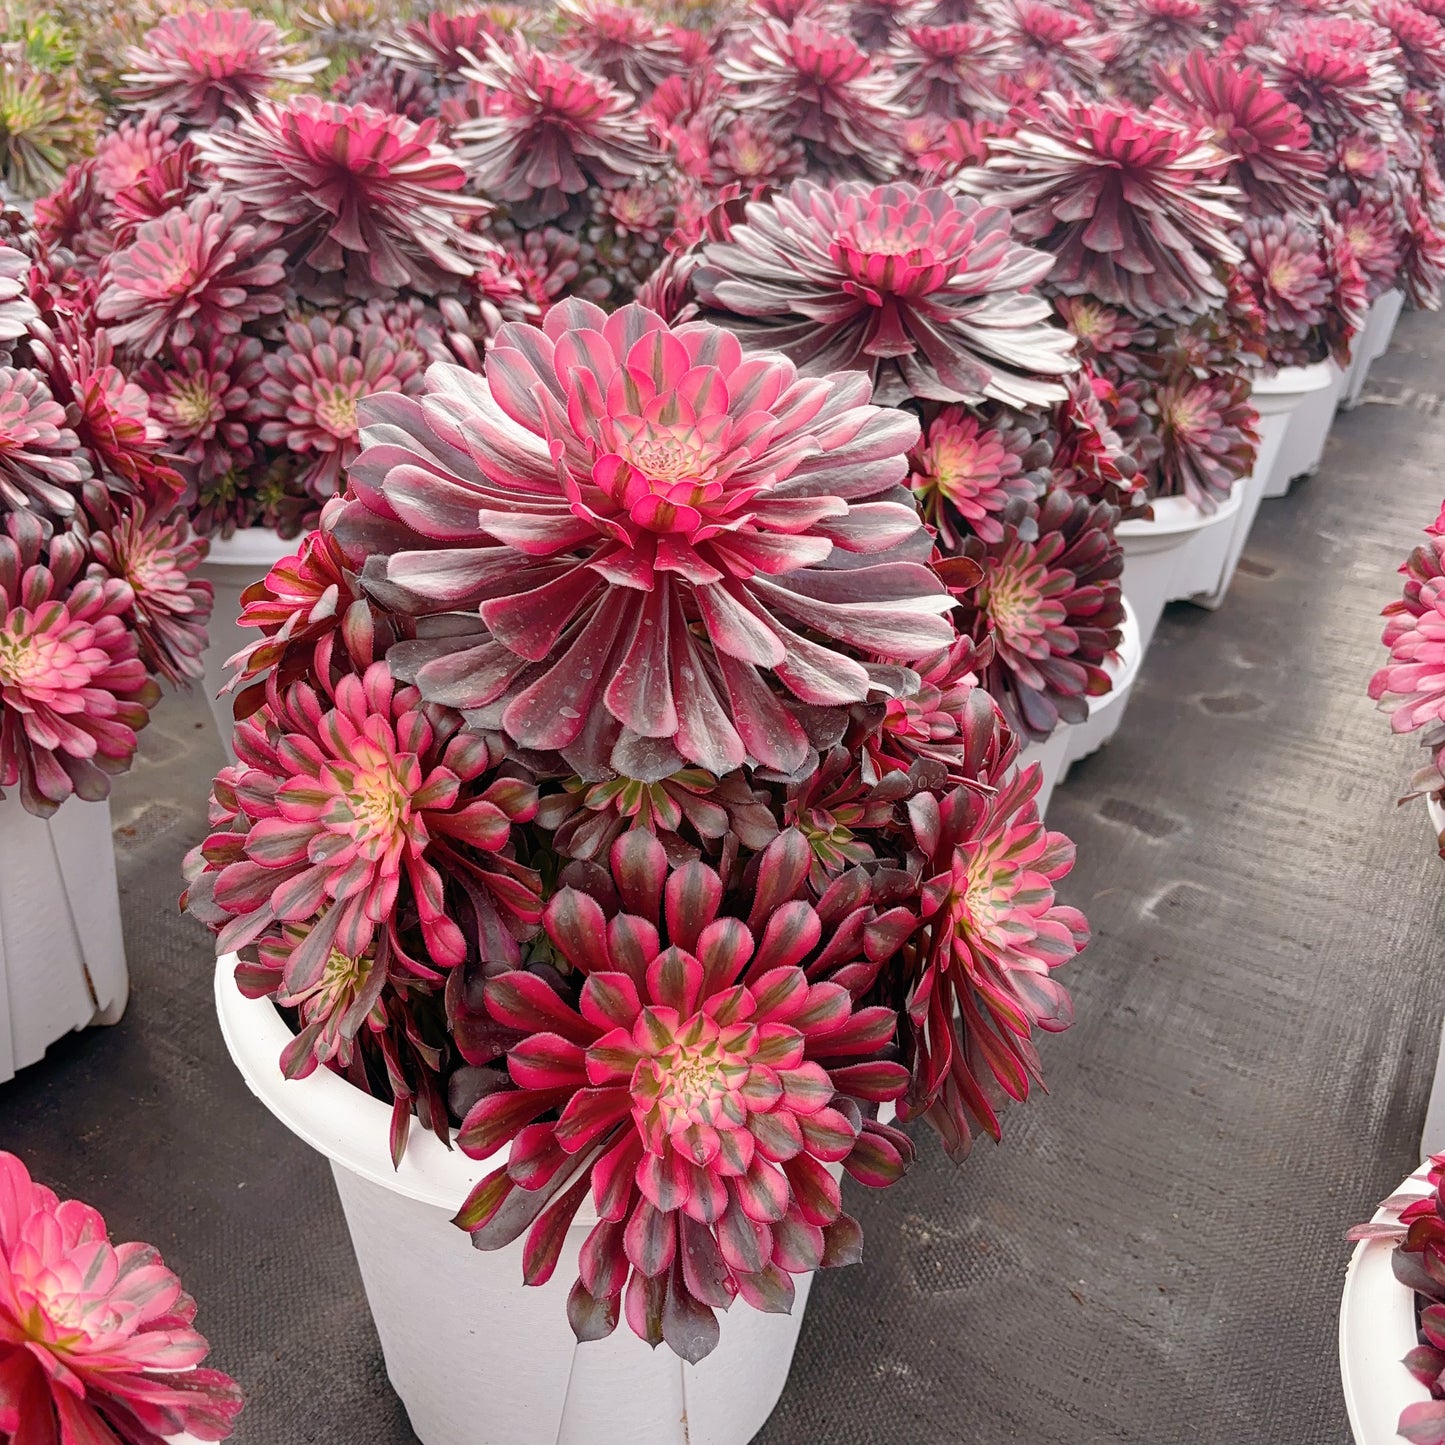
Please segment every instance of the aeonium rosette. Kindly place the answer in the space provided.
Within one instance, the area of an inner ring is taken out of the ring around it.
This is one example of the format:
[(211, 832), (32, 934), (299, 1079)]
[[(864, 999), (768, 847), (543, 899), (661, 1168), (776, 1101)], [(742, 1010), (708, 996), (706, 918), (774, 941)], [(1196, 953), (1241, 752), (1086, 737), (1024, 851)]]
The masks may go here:
[(724, 911), (724, 881), (700, 861), (670, 872), (662, 845), (645, 832), (631, 832), (612, 845), (609, 883), (622, 904), (610, 917), (594, 896), (568, 887), (553, 896), (543, 917), (547, 937), (584, 979), (575, 1004), (564, 1001), (543, 978), (522, 970), (499, 973), (485, 984), (489, 1013), (521, 1035), (506, 1056), (513, 1089), (489, 1093), (472, 1108), (457, 1137), (463, 1150), (482, 1159), (509, 1144), (508, 1160), (480, 1182), (457, 1216), (479, 1248), (499, 1248), (526, 1233), (523, 1264), (528, 1283), (542, 1284), (555, 1270), (568, 1227), (589, 1196), (598, 1220), (586, 1238), (567, 1310), (579, 1339), (611, 1334), (623, 1312), (633, 1333), (695, 1362), (720, 1338), (716, 1315), (738, 1297), (757, 1308), (786, 1312), (793, 1299), (792, 1275), (858, 1259), (862, 1232), (842, 1207), (837, 1167), (878, 1186), (900, 1177), (913, 1152), (905, 1134), (877, 1122), (877, 1107), (902, 1095), (909, 1071), (889, 1055), (898, 1017), (886, 1006), (857, 1007), (849, 987), (818, 975), (851, 968), (864, 988), (878, 967), (827, 940), (815, 905), (790, 897), (785, 879), (798, 835), (783, 835), (758, 859), (755, 902), (746, 918)]
[(950, 642), (949, 599), (927, 566), (928, 540), (902, 486), (918, 424), (910, 415), (869, 405), (869, 378), (856, 371), (807, 379), (782, 355), (746, 352), (731, 333), (702, 321), (673, 327), (639, 304), (612, 313), (571, 300), (550, 310), (541, 328), (512, 324), (500, 329), (480, 375), (434, 364), (420, 397), (380, 396), (365, 403), (364, 450), (349, 471), (355, 497), (336, 529), (390, 523), (390, 553), (367, 558), (363, 581), (382, 603), (417, 616), (472, 613), (475, 622), (402, 644), (389, 657), (425, 696), (502, 730), (521, 749), (560, 751), (582, 775), (662, 776), (692, 762), (720, 776), (750, 761), (792, 774), (816, 755), (804, 719), (886, 692), (897, 672), (850, 657), (843, 648), (907, 662)]
[(110, 776), (127, 768), (160, 691), (138, 655), (136, 635), (127, 624), (135, 602), (130, 584), (90, 568), (85, 543), (73, 532), (47, 537), (42, 523), (29, 511), (11, 512), (0, 535), (0, 789), (18, 785), (23, 806), (40, 817), (51, 814), (71, 795), (97, 801), (109, 795)]
[(809, 376), (857, 367), (872, 374), (875, 401), (895, 405), (910, 399), (974, 403), (990, 398), (1021, 406), (1049, 404), (1065, 395), (1059, 378), (1074, 370), (1072, 337), (1052, 323), (1049, 305), (1032, 291), (1054, 264), (1048, 255), (1019, 244), (1011, 235), (1008, 211), (936, 187), (923, 189), (902, 182), (877, 187), (855, 181), (824, 186), (801, 179), (770, 199), (751, 202), (727, 240), (708, 244), (691, 284), (714, 318), (751, 344), (781, 349)]
[(1078, 910), (1057, 903), (1054, 886), (1073, 866), (1073, 846), (1063, 834), (1046, 830), (1034, 801), (1041, 774), (1037, 766), (990, 773), (999, 783), (991, 789), (959, 786), (941, 795), (926, 791), (908, 803), (908, 814), (920, 862), (921, 927), (905, 947), (914, 967), (905, 1012), (905, 1033), (913, 1063), (909, 1091), (899, 1106), (900, 1117), (928, 1116), (952, 1156), (966, 1155), (976, 1129), (1000, 1137), (999, 1107), (1005, 1098), (1026, 1099), (1039, 1067), (1033, 1030), (1060, 1031), (1072, 1022), (1072, 1003), (1052, 971), (1071, 960), (1089, 940), (1088, 925)]
[(1112, 685), (1103, 664), (1120, 644), (1124, 612), (1120, 582), (1124, 556), (1115, 535), (1119, 512), (1107, 502), (1092, 502), (1053, 486), (1039, 501), (1015, 500), (1004, 512), (999, 536), (987, 541), (981, 535), (968, 539), (957, 551), (980, 567), (982, 580), (961, 592), (960, 625), (980, 642), (992, 641), (992, 657), (984, 672), (984, 684), (1002, 707), (1011, 727), (1025, 739), (1045, 740), (1061, 722), (1083, 722), (1088, 716), (1088, 698), (1106, 693)]
[(194, 1326), (196, 1306), (153, 1247), (135, 1242), (112, 1244), (100, 1213), (77, 1200), (60, 1200), (52, 1190), (34, 1182), (20, 1159), (0, 1151), (0, 1436), (14, 1445), (119, 1445), (160, 1445), (186, 1431), (190, 1439), (216, 1441), (228, 1439), (243, 1402), (236, 1382), (218, 1370), (201, 1367), (210, 1347)]
[(1240, 260), (1228, 232), (1237, 219), (1233, 188), (1223, 182), (1231, 159), (1197, 123), (1183, 122), (1157, 105), (1146, 111), (1122, 101), (1092, 102), (1049, 94), (1015, 133), (993, 137), (986, 169), (967, 173), (966, 182), (988, 200), (1011, 209), (1019, 238), (1056, 255), (1048, 286), (1068, 296), (1087, 295), (1147, 318), (1166, 317), (1184, 322), (1219, 307), (1227, 295), (1224, 266)]
[[(392, 958), (421, 977), (434, 979), (467, 956), (468, 942), (455, 918), (464, 910), (494, 956), (516, 955), (514, 937), (527, 935), (538, 917), (536, 876), (506, 855), (512, 824), (535, 814), (535, 791), (529, 784), (489, 776), (491, 759), (485, 738), (460, 731), (460, 718), (423, 704), (415, 689), (398, 686), (383, 662), (373, 662), (358, 673), (346, 672), (327, 695), (305, 681), (282, 686), (274, 673), (267, 683), (267, 704), (238, 725), (233, 739), (238, 762), (219, 776), (212, 812), (212, 833), (193, 856), (190, 904), (201, 915), (221, 922), (219, 948), (245, 947), (279, 924), (314, 924), (288, 960), (285, 987), (293, 993), (320, 973), (333, 945), (351, 959), (366, 954), (384, 937)], [(402, 919), (415, 915), (425, 954), (413, 955), (402, 935)], [(463, 901), (447, 900), (446, 881), (454, 882)], [(450, 866), (445, 880), (436, 863), (441, 854)]]

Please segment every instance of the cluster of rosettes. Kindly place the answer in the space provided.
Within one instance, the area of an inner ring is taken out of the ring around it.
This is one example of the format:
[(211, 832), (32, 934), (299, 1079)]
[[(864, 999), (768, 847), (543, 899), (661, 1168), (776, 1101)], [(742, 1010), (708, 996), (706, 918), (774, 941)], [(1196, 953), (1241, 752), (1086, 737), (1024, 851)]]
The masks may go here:
[(145, 392), (117, 366), (105, 333), (91, 331), (84, 290), (71, 288), (33, 236), (26, 237), (35, 257), (0, 246), (0, 273), (5, 277), (4, 366), (0, 366), (0, 789), (16, 788), (26, 809), (47, 816), (72, 795), (95, 801), (108, 796), (111, 776), (127, 768), (159, 692), (157, 677), (180, 684), (200, 675), (212, 589), (194, 576), (205, 546), (193, 538), (179, 498), (181, 479), (162, 452), (163, 434), (148, 411)]
[[(361, 450), (318, 529), (247, 598), (260, 638), (240, 655), (236, 763), (216, 778), (209, 836), (188, 861), (188, 904), (240, 958), (239, 986), (288, 1010), (296, 1035), (281, 1063), (292, 1076), (328, 1066), (392, 1104), (398, 1152), (412, 1117), (493, 1166), (457, 1216), (482, 1249), (520, 1240), (527, 1282), (549, 1279), (573, 1221), (591, 1221), (568, 1311), (579, 1338), (599, 1338), (619, 1324), (692, 1360), (712, 1349), (730, 1304), (786, 1310), (796, 1274), (857, 1259), (861, 1232), (840, 1202), (840, 1173), (880, 1187), (902, 1175), (913, 1147), (889, 1117), (927, 1117), (959, 1158), (1038, 1077), (1035, 1034), (1067, 1026), (1069, 1002), (1051, 975), (1086, 943), (1084, 921), (1054, 897), (1072, 850), (1038, 818), (1036, 768), (1019, 768), (1019, 739), (981, 683), (997, 652), (989, 628), (962, 635), (907, 482), (920, 427), (907, 412), (875, 405), (863, 371), (809, 376), (780, 352), (752, 352), (708, 320), (671, 324), (637, 304), (612, 313), (572, 299), (534, 326), (503, 326), (477, 371), (434, 365), (417, 396), (389, 393), (362, 404)], [(1033, 506), (1047, 606), (1070, 575), (1068, 666), (1040, 665), (1058, 692), (1084, 696), (1118, 619), (1117, 558), (1098, 520), (1110, 504), (1030, 492), (1005, 507), (1000, 538), (1017, 534), (1012, 506)]]
[(368, 392), (412, 386), (432, 358), (471, 361), (503, 319), (535, 315), (547, 282), (520, 250), (505, 250), (483, 224), (491, 212), (434, 114), (409, 115), (370, 89), (335, 100), (308, 93), (279, 97), (309, 81), (325, 60), (302, 59), (274, 26), (243, 11), (193, 11), (168, 18), (128, 52), (120, 121), (37, 210), (42, 237), (67, 256), (91, 326), (145, 389), (152, 421), (170, 453), (182, 459), (187, 504), (198, 531), (225, 534), (259, 522), (292, 537), (315, 517), (356, 450), (356, 402)]
[[(1109, 307), (1139, 323), (1125, 371), (1099, 358), (1097, 403), (1128, 456), (1139, 495), (1185, 494), (1208, 507), (1251, 465), (1251, 427), (1231, 399), (1258, 368), (1346, 358), (1367, 304), (1397, 284), (1419, 305), (1433, 305), (1445, 279), (1438, 104), (1445, 35), (1438, 18), (1399, 0), (1374, 0), (1357, 14), (1291, 2), (1265, 27), (1257, 16), (1192, 0), (1114, 0), (1091, 9), (1050, 0), (991, 0), (981, 5), (753, 0), (690, 30), (649, 5), (569, 0), (547, 26), (517, 9), (425, 13), (403, 24), (319, 18), (310, 34), (332, 63), (327, 91), (300, 45), (247, 11), (184, 11), (130, 45), (112, 88), (123, 117), (40, 207), (47, 236), (75, 252), (117, 346), (155, 360), (160, 418), (192, 465), (192, 518), (208, 532), (262, 521), (289, 536), (312, 521), (355, 448), (352, 383), (405, 390), (419, 357), (476, 368), (497, 329), (572, 298), (616, 308), (639, 296), (674, 320), (701, 308), (750, 342), (784, 349), (808, 375), (846, 367), (869, 371), (884, 405), (1001, 401), (1029, 412), (1058, 404), (1073, 363), (1047, 306)], [(281, 369), (260, 365), (320, 322), (352, 333)], [(1192, 393), (1164, 409), (1141, 404), (1157, 390)], [(1184, 408), (1190, 423), (1157, 435), (1156, 419)], [(366, 303), (381, 309), (363, 334), (348, 313)], [(714, 223), (717, 206), (737, 207), (729, 227)], [(1213, 355), (1198, 365), (1198, 327)]]
[[(1086, 714), (1122, 638), (1118, 520), (1172, 494), (1213, 509), (1252, 468), (1258, 438), (1250, 384), (1263, 368), (1345, 358), (1368, 304), (1394, 285), (1433, 305), (1445, 279), (1439, 115), (1445, 31), (1401, 0), (1376, 0), (1348, 14), (1293, 0), (1266, 23), (1239, 4), (748, 0), (691, 30), (642, 5), (565, 0), (548, 20), (506, 8), (316, 24), (332, 83), (276, 27), (236, 10), (172, 16), (127, 53), (121, 118), (38, 212), (83, 323), (36, 340), (50, 395), (19, 382), (0, 498), (43, 509), (85, 492), (81, 448), (125, 479), (172, 475), (200, 530), (321, 525), (246, 600), (260, 639), (237, 657), (237, 764), (217, 781), (212, 834), (190, 861), (192, 905), (242, 957), (241, 984), (291, 1011), (290, 1073), (329, 1066), (394, 1104), (398, 1150), (411, 1117), (496, 1164), (460, 1218), (485, 1248), (524, 1236), (527, 1278), (546, 1279), (578, 1211), (595, 1213), (571, 1314), (584, 1338), (618, 1323), (697, 1359), (732, 1299), (785, 1308), (791, 1273), (856, 1256), (857, 1228), (839, 1211), (837, 1171), (887, 1183), (908, 1153), (878, 1110), (929, 1118), (956, 1154), (1038, 1075), (1032, 1037), (1070, 1017), (1051, 972), (1082, 946), (1083, 921), (1054, 898), (1070, 849), (1041, 825), (1018, 747)], [(94, 522), (96, 553), (150, 579), (138, 653), (183, 652), (184, 589), (133, 531)]]
[(1445, 631), (1445, 511), (1426, 529), (1427, 539), (1414, 549), (1399, 570), (1406, 579), (1402, 597), (1382, 609), (1388, 620), (1382, 638), (1390, 660), (1373, 675), (1368, 694), (1390, 718), (1393, 733), (1419, 732), (1421, 745), (1429, 750), (1430, 760), (1412, 779), (1408, 797), (1439, 793), (1445, 786)]

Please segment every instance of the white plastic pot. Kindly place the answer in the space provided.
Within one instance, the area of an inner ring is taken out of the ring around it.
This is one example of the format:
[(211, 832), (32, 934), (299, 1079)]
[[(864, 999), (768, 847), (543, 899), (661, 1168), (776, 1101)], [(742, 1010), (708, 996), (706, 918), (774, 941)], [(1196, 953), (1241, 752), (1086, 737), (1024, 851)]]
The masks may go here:
[(1105, 664), (1113, 683), (1110, 693), (1089, 699), (1089, 715), (1087, 720), (1068, 729), (1065, 774), (1072, 764), (1091, 754), (1111, 740), (1121, 724), (1143, 659), (1143, 651), (1139, 623), (1132, 607), (1126, 598), (1120, 646)]
[[(1400, 1445), (1396, 1422), (1405, 1406), (1430, 1399), (1428, 1388), (1414, 1379), (1402, 1361), (1418, 1342), (1414, 1292), (1395, 1279), (1391, 1261), (1394, 1245), (1388, 1240), (1369, 1240), (1358, 1243), (1348, 1265), (1340, 1312), (1339, 1343), (1342, 1381), (1347, 1410), (1356, 1445)], [(1424, 1165), (1398, 1191), (1425, 1195), (1428, 1191)], [(1386, 1222), (1392, 1217), (1382, 1209), (1375, 1213), (1374, 1222)]]
[(1035, 799), (1041, 817), (1045, 815), (1054, 789), (1067, 770), (1070, 746), (1070, 737), (1078, 725), (1061, 722), (1046, 739), (1040, 742), (1029, 742), (1020, 750), (1019, 766), (1039, 765), (1042, 773), (1040, 786)]
[(1236, 483), (1227, 499), (1209, 514), (1185, 497), (1167, 497), (1153, 501), (1153, 520), (1127, 520), (1119, 524), (1117, 533), (1124, 552), (1123, 591), (1138, 620), (1141, 650), (1146, 652), (1167, 601), (1183, 600), (1217, 589), (1231, 546), (1235, 522), (1244, 503), (1243, 483)]
[(1109, 693), (1088, 699), (1088, 717), (1082, 722), (1061, 724), (1044, 742), (1031, 742), (1020, 751), (1020, 766), (1039, 763), (1043, 771), (1037, 801), (1040, 815), (1044, 817), (1055, 787), (1066, 778), (1073, 763), (1091, 754), (1110, 740), (1119, 728), (1143, 658), (1139, 625), (1134, 611), (1126, 597), (1120, 647), (1103, 664), (1114, 685)]
[[(1285, 379), (1285, 385), (1297, 385), (1290, 372), (1315, 372), (1324, 377), (1324, 384), (1316, 387), (1301, 398), (1290, 413), (1288, 426), (1270, 477), (1266, 480), (1264, 496), (1274, 498), (1285, 496), (1294, 478), (1313, 474), (1319, 467), (1345, 381), (1345, 372), (1331, 357), (1306, 368), (1284, 368), (1273, 380)], [(1255, 385), (1255, 390), (1268, 386), (1271, 379), (1263, 378)]]
[(1364, 326), (1356, 338), (1340, 402), (1343, 408), (1348, 409), (1358, 405), (1374, 361), (1387, 352), (1404, 303), (1404, 295), (1400, 290), (1393, 289), (1381, 294), (1370, 306)]
[(225, 662), (260, 634), (239, 625), (242, 592), (253, 583), (262, 579), (276, 562), (297, 550), (299, 540), (284, 541), (270, 528), (254, 527), (238, 531), (229, 538), (213, 538), (209, 553), (199, 572), (214, 587), (214, 605), (208, 629), (208, 643), (204, 653), (204, 687), (223, 747), (230, 754), (233, 723), (231, 694), (220, 695), (232, 678)]
[(250, 1089), (291, 1131), (330, 1160), (390, 1378), (423, 1445), (746, 1445), (766, 1421), (785, 1386), (812, 1277), (798, 1276), (792, 1315), (762, 1314), (738, 1303), (721, 1319), (721, 1342), (702, 1363), (687, 1366), (664, 1346), (654, 1351), (621, 1323), (609, 1339), (578, 1345), (566, 1320), (565, 1302), (577, 1269), (578, 1248), (597, 1219), (588, 1200), (573, 1223), (553, 1278), (540, 1288), (522, 1285), (521, 1241), (492, 1253), (477, 1252), (450, 1219), (473, 1185), (502, 1159), (473, 1161), (415, 1126), (400, 1168), (393, 1170), (388, 1147), (391, 1109), (323, 1068), (299, 1082), (284, 1080), (277, 1061), (292, 1034), (270, 1001), (245, 999), (233, 981), (234, 956), (219, 959), (214, 978), (222, 1035)]
[(42, 1058), (48, 1048), (66, 1034), (93, 1024), (114, 1024), (122, 1017), (128, 997), (128, 975), (124, 953), (109, 804), (71, 798), (49, 819), (36, 818), (24, 809), (15, 791), (0, 803), (0, 1083)]
[[(1219, 607), (1227, 594), (1262, 501), (1272, 484), (1277, 485), (1286, 454), (1285, 445), (1294, 413), (1316, 392), (1328, 388), (1333, 375), (1323, 363), (1316, 366), (1282, 369), (1272, 376), (1256, 378), (1251, 388), (1251, 402), (1257, 412), (1260, 443), (1252, 471), (1239, 483), (1242, 499), (1218, 579), (1212, 586), (1190, 597), (1189, 601), (1212, 610)], [(1283, 491), (1288, 489), (1288, 477), (1283, 478)]]
[(1445, 832), (1445, 808), (1436, 797), (1427, 794), (1426, 803), (1430, 823), (1434, 836), (1438, 840), (1441, 834)]

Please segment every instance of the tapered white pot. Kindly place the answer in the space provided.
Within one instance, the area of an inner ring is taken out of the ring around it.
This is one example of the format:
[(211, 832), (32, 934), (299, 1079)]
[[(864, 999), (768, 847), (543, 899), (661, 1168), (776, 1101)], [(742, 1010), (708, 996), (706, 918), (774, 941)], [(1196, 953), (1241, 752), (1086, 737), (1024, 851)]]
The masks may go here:
[(721, 1342), (700, 1364), (687, 1366), (664, 1346), (654, 1351), (621, 1322), (611, 1338), (579, 1345), (566, 1319), (566, 1296), (577, 1273), (578, 1248), (597, 1219), (588, 1200), (572, 1225), (553, 1279), (539, 1288), (522, 1285), (522, 1241), (492, 1253), (477, 1252), (450, 1219), (476, 1182), (503, 1159), (472, 1161), (415, 1126), (400, 1168), (392, 1170), (388, 1143), (391, 1109), (323, 1068), (299, 1082), (284, 1080), (277, 1060), (292, 1034), (270, 1001), (245, 999), (233, 982), (234, 956), (218, 960), (214, 986), (222, 1034), (251, 1091), (298, 1137), (329, 1158), (391, 1380), (423, 1445), (746, 1445), (762, 1426), (784, 1390), (812, 1277), (795, 1276), (796, 1298), (792, 1315), (762, 1314), (738, 1302), (721, 1319)]
[(1348, 409), (1359, 404), (1373, 363), (1388, 351), (1404, 302), (1404, 295), (1400, 290), (1392, 289), (1381, 294), (1370, 306), (1365, 324), (1355, 342), (1340, 402), (1341, 407)]
[(124, 953), (109, 804), (71, 798), (49, 819), (36, 818), (24, 809), (14, 791), (0, 805), (0, 1082), (41, 1059), (50, 1046), (72, 1030), (119, 1021), (128, 999), (128, 976)]
[[(1299, 382), (1291, 373), (1314, 372), (1324, 381), (1301, 398), (1292, 410), (1277, 460), (1265, 485), (1264, 495), (1272, 499), (1286, 495), (1293, 480), (1299, 477), (1312, 475), (1319, 467), (1345, 381), (1345, 372), (1331, 357), (1305, 368), (1283, 368), (1274, 380), (1284, 378), (1283, 385), (1296, 386)], [(1261, 379), (1255, 389), (1266, 386), (1270, 379)]]
[[(1391, 1262), (1393, 1244), (1386, 1239), (1358, 1243), (1348, 1265), (1340, 1310), (1339, 1343), (1342, 1383), (1349, 1420), (1356, 1445), (1401, 1445), (1396, 1426), (1403, 1408), (1430, 1399), (1429, 1390), (1411, 1375), (1402, 1360), (1418, 1343), (1414, 1292), (1396, 1279)], [(1424, 1195), (1430, 1191), (1422, 1167), (1398, 1191)], [(1374, 1222), (1388, 1222), (1392, 1216), (1383, 1209), (1376, 1212)]]
[(1116, 530), (1124, 552), (1123, 590), (1139, 624), (1141, 650), (1146, 652), (1166, 603), (1216, 589), (1231, 547), (1234, 525), (1244, 502), (1243, 484), (1237, 482), (1226, 499), (1210, 514), (1185, 497), (1167, 497), (1153, 501), (1153, 520), (1126, 520)]
[(1436, 797), (1427, 795), (1426, 800), (1428, 815), (1433, 834), (1437, 840), (1445, 830), (1445, 809)]
[(247, 587), (264, 578), (274, 563), (295, 552), (300, 540), (283, 541), (272, 528), (255, 527), (239, 530), (229, 538), (213, 538), (209, 553), (199, 572), (214, 587), (214, 604), (208, 631), (208, 644), (203, 656), (205, 690), (223, 747), (230, 754), (233, 722), (231, 693), (221, 694), (232, 678), (226, 661), (260, 635), (253, 629), (238, 625), (242, 609), (241, 594)]
[(1039, 742), (1030, 742), (1020, 750), (1019, 766), (1038, 764), (1041, 770), (1040, 786), (1035, 800), (1041, 817), (1045, 815), (1054, 789), (1067, 769), (1071, 735), (1079, 724), (1060, 723), (1046, 740)]
[(1285, 445), (1294, 413), (1316, 392), (1327, 389), (1332, 381), (1331, 371), (1322, 363), (1316, 367), (1284, 368), (1272, 376), (1256, 378), (1251, 389), (1251, 402), (1257, 412), (1260, 442), (1252, 472), (1241, 480), (1242, 501), (1221, 566), (1221, 574), (1213, 585), (1188, 598), (1195, 604), (1214, 610), (1223, 604), (1262, 502), (1283, 464)]
[(1113, 685), (1109, 693), (1089, 699), (1088, 720), (1069, 728), (1064, 773), (1076, 762), (1096, 751), (1110, 741), (1121, 725), (1143, 658), (1140, 629), (1134, 610), (1126, 598), (1120, 646), (1105, 664)]

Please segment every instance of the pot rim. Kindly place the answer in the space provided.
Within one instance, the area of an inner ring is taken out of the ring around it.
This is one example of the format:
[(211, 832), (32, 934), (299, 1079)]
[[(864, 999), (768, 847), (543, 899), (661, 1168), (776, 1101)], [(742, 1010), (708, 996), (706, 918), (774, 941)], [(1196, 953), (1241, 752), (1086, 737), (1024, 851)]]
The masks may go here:
[[(455, 1214), (474, 1185), (507, 1158), (505, 1150), (481, 1160), (472, 1160), (455, 1147), (448, 1151), (434, 1135), (413, 1122), (401, 1164), (393, 1170), (390, 1152), (391, 1106), (359, 1089), (326, 1067), (319, 1067), (305, 1079), (287, 1080), (279, 1065), (281, 1052), (294, 1036), (269, 998), (251, 999), (242, 994), (235, 981), (236, 954), (218, 956), (213, 980), (219, 1026), (233, 1061), (254, 1096), (290, 1130), (319, 1153), (363, 1179), (423, 1203)], [(596, 1222), (589, 1195), (578, 1214), (578, 1223)]]
[(1229, 520), (1244, 506), (1246, 489), (1241, 478), (1234, 483), (1227, 498), (1211, 513), (1207, 513), (1188, 497), (1172, 496), (1155, 499), (1152, 504), (1155, 514), (1153, 520), (1130, 519), (1120, 522), (1115, 534), (1125, 540), (1188, 535)]
[(273, 528), (258, 525), (238, 530), (229, 538), (213, 537), (203, 565), (244, 567), (253, 572), (258, 568), (268, 571), (275, 563), (292, 554), (300, 547), (302, 536), (289, 540), (282, 539)]
[[(1429, 1389), (1413, 1377), (1402, 1361), (1418, 1342), (1413, 1292), (1397, 1281), (1390, 1263), (1395, 1244), (1389, 1240), (1366, 1240), (1358, 1243), (1348, 1263), (1340, 1308), (1338, 1336), (1342, 1385), (1349, 1419), (1356, 1445), (1388, 1445), (1399, 1440), (1396, 1428), (1400, 1411), (1409, 1404), (1430, 1400)], [(1423, 1177), (1429, 1165), (1423, 1164), (1395, 1192), (1429, 1193)], [(1375, 1211), (1371, 1222), (1387, 1222), (1392, 1216), (1382, 1208)]]
[(1280, 368), (1272, 374), (1263, 374), (1251, 379), (1251, 391), (1267, 396), (1290, 395), (1305, 395), (1324, 390), (1332, 384), (1339, 369), (1333, 358), (1328, 358), (1302, 367), (1294, 366)]

